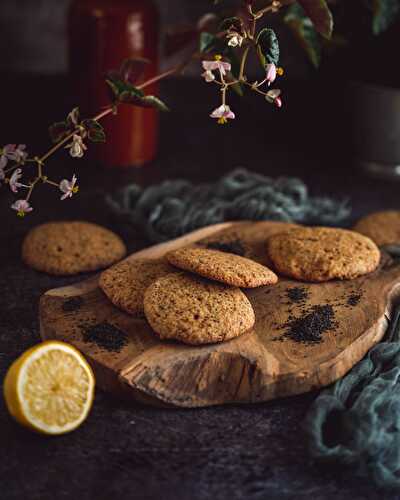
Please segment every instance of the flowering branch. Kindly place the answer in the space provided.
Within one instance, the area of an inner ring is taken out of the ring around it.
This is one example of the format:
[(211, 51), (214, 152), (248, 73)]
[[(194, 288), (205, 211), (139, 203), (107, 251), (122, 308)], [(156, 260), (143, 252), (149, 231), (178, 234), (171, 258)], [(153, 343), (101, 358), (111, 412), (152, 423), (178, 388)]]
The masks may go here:
[[(118, 71), (110, 71), (105, 79), (110, 92), (111, 104), (92, 118), (81, 120), (79, 108), (75, 108), (70, 112), (65, 120), (52, 125), (49, 130), (54, 145), (42, 156), (28, 157), (25, 145), (9, 144), (0, 149), (0, 183), (8, 184), (13, 194), (26, 189), (26, 196), (13, 202), (12, 207), (21, 218), (33, 210), (30, 201), (35, 188), (40, 182), (56, 188), (61, 192), (61, 200), (69, 199), (79, 191), (76, 174), (70, 180), (64, 179), (58, 182), (50, 179), (45, 173), (46, 161), (62, 148), (68, 149), (72, 158), (81, 158), (88, 148), (88, 142), (98, 143), (106, 141), (105, 133), (100, 121), (109, 115), (118, 113), (118, 108), (122, 104), (144, 107), (150, 107), (163, 111), (168, 111), (167, 107), (157, 96), (144, 94), (145, 88), (173, 74), (181, 72), (191, 60), (197, 58), (202, 59), (203, 77), (206, 82), (218, 85), (221, 97), (221, 104), (209, 115), (223, 125), (236, 117), (227, 102), (229, 94), (232, 90), (242, 95), (245, 89), (252, 91), (277, 107), (282, 107), (281, 89), (270, 89), (277, 77), (283, 75), (283, 69), (278, 66), (280, 54), (279, 42), (275, 33), (271, 28), (264, 26), (258, 29), (258, 24), (265, 16), (279, 12), (285, 6), (291, 4), (295, 0), (266, 0), (267, 4), (260, 8), (258, 0), (241, 0), (242, 8), (239, 14), (225, 19), (214, 29), (216, 16), (208, 13), (198, 22), (194, 32), (200, 43), (200, 51), (196, 50), (181, 64), (140, 84), (136, 84), (149, 61), (143, 59), (125, 60)], [(332, 28), (327, 21), (325, 4), (326, 0), (317, 0), (316, 4), (306, 0), (297, 0), (316, 20), (316, 25), (322, 32)], [(249, 56), (253, 53), (258, 57), (263, 73), (261, 81), (251, 81), (246, 72)], [(24, 168), (32, 164), (36, 167), (36, 175), (27, 182), (21, 182)]]
[[(219, 32), (216, 36), (209, 33), (203, 33), (201, 47), (203, 53), (210, 56), (201, 63), (205, 71), (202, 75), (206, 82), (219, 85), (221, 93), (221, 105), (210, 114), (211, 118), (216, 118), (219, 124), (224, 124), (235, 118), (235, 114), (227, 103), (227, 94), (232, 89), (242, 94), (244, 88), (248, 88), (279, 108), (282, 107), (281, 89), (269, 89), (276, 78), (283, 75), (283, 69), (278, 66), (280, 54), (279, 44), (275, 31), (265, 26), (258, 30), (257, 23), (268, 14), (278, 13), (284, 5), (280, 0), (269, 1), (267, 5), (257, 10), (253, 8), (254, 0), (244, 0), (244, 7), (239, 15), (223, 20), (219, 27)], [(255, 81), (251, 82), (246, 73), (246, 69), (249, 56), (252, 52), (256, 54), (263, 70), (264, 76), (261, 82)]]
[[(173, 74), (181, 71), (186, 66), (187, 61), (135, 87), (134, 82), (140, 77), (147, 62), (143, 60), (126, 60), (122, 65), (119, 71), (110, 72), (106, 80), (111, 90), (112, 104), (108, 107), (90, 119), (80, 120), (79, 108), (74, 108), (68, 115), (65, 121), (53, 124), (49, 130), (51, 138), (55, 144), (42, 156), (29, 157), (25, 145), (9, 144), (0, 149), (0, 187), (2, 182), (8, 185), (13, 193), (18, 193), (20, 189), (26, 189), (26, 196), (15, 201), (11, 206), (21, 218), (33, 210), (30, 200), (35, 187), (40, 183), (46, 184), (54, 187), (61, 191), (61, 201), (70, 198), (79, 191), (75, 173), (71, 180), (64, 179), (59, 182), (52, 181), (43, 171), (47, 160), (62, 148), (68, 149), (72, 158), (81, 158), (87, 149), (86, 141), (95, 142), (104, 142), (106, 138), (103, 126), (98, 122), (111, 114), (117, 114), (118, 108), (121, 103), (125, 103), (145, 107), (153, 107), (164, 111), (169, 110), (160, 99), (154, 96), (145, 96), (143, 89)], [(36, 167), (36, 175), (26, 184), (20, 182), (22, 175), (22, 169), (33, 163)]]

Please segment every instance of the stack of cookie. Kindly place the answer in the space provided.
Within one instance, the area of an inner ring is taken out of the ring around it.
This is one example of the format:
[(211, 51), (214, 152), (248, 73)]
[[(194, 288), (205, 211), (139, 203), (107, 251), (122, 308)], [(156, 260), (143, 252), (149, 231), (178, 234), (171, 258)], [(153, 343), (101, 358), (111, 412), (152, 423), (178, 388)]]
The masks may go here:
[(298, 280), (317, 283), (335, 279), (352, 279), (375, 270), (380, 262), (380, 249), (368, 238), (355, 232), (336, 228), (309, 228), (282, 223), (269, 227), (268, 234), (258, 231), (256, 222), (231, 228), (198, 243), (170, 252), (162, 260), (128, 260), (115, 265), (101, 274), (100, 286), (109, 299), (119, 308), (136, 317), (145, 317), (156, 334), (162, 339), (174, 339), (188, 344), (197, 345), (221, 342), (234, 338), (250, 330), (255, 324), (255, 315), (250, 302), (242, 289), (274, 286), (278, 281), (278, 274)]
[(176, 339), (188, 344), (196, 345), (220, 342), (234, 338), (250, 330), (255, 324), (255, 315), (251, 304), (241, 288), (251, 288), (274, 285), (279, 279), (269, 268), (242, 256), (198, 245), (193, 245), (168, 253), (164, 260), (148, 260), (140, 259), (122, 262), (102, 273), (99, 284), (103, 291), (116, 306), (134, 316), (139, 317), (145, 316), (151, 326), (161, 339)]

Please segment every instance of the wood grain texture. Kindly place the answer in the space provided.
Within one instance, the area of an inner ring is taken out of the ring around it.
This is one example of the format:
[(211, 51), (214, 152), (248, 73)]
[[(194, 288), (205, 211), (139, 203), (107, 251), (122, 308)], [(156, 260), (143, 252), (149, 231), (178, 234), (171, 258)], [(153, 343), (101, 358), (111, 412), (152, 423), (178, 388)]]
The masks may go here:
[[(234, 340), (216, 345), (193, 347), (171, 342), (160, 342), (145, 321), (135, 319), (115, 308), (98, 287), (97, 277), (75, 285), (49, 291), (41, 298), (40, 317), (42, 338), (63, 340), (74, 345), (83, 352), (95, 370), (98, 386), (105, 390), (149, 403), (185, 407), (197, 407), (233, 403), (254, 403), (305, 392), (328, 385), (347, 373), (384, 335), (394, 302), (400, 294), (400, 266), (384, 255), (379, 269), (372, 274), (350, 281), (336, 281), (320, 284), (303, 284), (284, 278), (274, 287), (263, 287), (246, 291), (256, 313), (256, 325), (252, 331)], [(299, 317), (312, 306), (331, 304), (335, 314), (336, 329), (325, 333), (320, 343), (303, 344), (284, 336), (290, 317)], [(109, 352), (92, 343), (85, 342), (82, 334), (87, 325), (95, 325), (106, 321), (114, 325), (127, 334), (128, 342), (120, 352)], [(128, 259), (143, 257), (156, 258), (173, 249), (206, 237), (232, 226), (228, 223), (205, 228), (173, 241), (152, 247), (132, 255)], [(262, 247), (261, 242), (270, 234), (283, 228), (278, 222), (240, 223), (244, 237), (254, 242), (260, 253)], [(287, 297), (288, 288), (302, 286), (309, 294), (305, 305), (291, 302)], [(73, 299), (79, 307), (69, 313), (63, 305)], [(359, 303), (351, 306), (348, 299), (354, 294), (360, 295)]]

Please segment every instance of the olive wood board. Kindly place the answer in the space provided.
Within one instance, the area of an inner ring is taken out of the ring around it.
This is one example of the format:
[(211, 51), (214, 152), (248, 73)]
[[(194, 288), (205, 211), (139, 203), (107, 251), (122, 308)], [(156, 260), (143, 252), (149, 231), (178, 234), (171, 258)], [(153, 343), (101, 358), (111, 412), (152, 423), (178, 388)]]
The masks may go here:
[[(41, 338), (46, 339), (57, 339), (74, 345), (84, 354), (94, 369), (98, 388), (136, 400), (152, 404), (191, 408), (234, 403), (254, 403), (302, 393), (329, 385), (346, 374), (384, 335), (396, 300), (400, 295), (400, 265), (383, 254), (379, 269), (373, 273), (350, 281), (335, 281), (319, 284), (302, 283), (282, 277), (277, 285), (245, 291), (255, 310), (256, 322), (254, 329), (238, 338), (224, 343), (196, 347), (170, 341), (160, 341), (145, 320), (135, 319), (114, 307), (98, 287), (98, 276), (71, 286), (50, 290), (41, 298), (40, 307)], [(168, 251), (213, 235), (217, 239), (219, 230), (238, 228), (243, 232), (244, 241), (248, 238), (264, 253), (266, 237), (282, 229), (282, 223), (260, 222), (256, 223), (229, 223), (209, 226), (172, 241), (154, 246), (131, 255), (128, 259), (161, 257)], [(284, 335), (290, 318), (304, 315), (304, 307), (331, 304), (334, 311), (336, 328), (324, 333), (321, 343), (301, 343)], [(106, 322), (115, 326), (126, 335), (126, 344), (119, 352), (112, 352), (84, 339), (84, 331), (89, 326)], [(306, 290), (308, 298), (305, 304), (292, 303), (287, 297), (288, 289), (300, 286)], [(359, 303), (349, 306), (349, 297), (359, 294)]]

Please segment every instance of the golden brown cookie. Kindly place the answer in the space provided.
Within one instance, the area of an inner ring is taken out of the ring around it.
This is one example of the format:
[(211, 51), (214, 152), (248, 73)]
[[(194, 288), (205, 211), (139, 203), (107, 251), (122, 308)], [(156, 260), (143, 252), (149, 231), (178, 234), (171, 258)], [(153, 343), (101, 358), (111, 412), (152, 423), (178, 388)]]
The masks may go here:
[(353, 229), (358, 232), (370, 238), (379, 246), (400, 244), (400, 211), (396, 211), (382, 211), (373, 213), (359, 220)]
[(315, 227), (317, 228), (301, 228), (278, 234), (270, 237), (267, 242), (267, 251), (277, 271), (287, 276), (300, 280), (314, 282), (321, 282), (336, 279), (351, 279), (374, 271), (378, 266), (380, 259), (380, 252), (376, 245), (367, 237), (352, 231), (334, 228)]
[(174, 273), (158, 279), (145, 291), (144, 308), (146, 317), (153, 330), (163, 339), (174, 339), (188, 344), (197, 345), (215, 343), (235, 338), (251, 329), (256, 321), (253, 309), (248, 299), (240, 289), (226, 286), (206, 280), (197, 276), (184, 273)]
[(102, 273), (99, 282), (100, 287), (114, 305), (120, 309), (136, 317), (144, 317), (144, 293), (150, 284), (160, 277), (174, 272), (174, 268), (168, 264), (165, 260), (157, 259), (136, 259), (134, 260), (126, 260), (116, 264)]
[(256, 287), (276, 284), (278, 280), (276, 274), (266, 267), (258, 263), (246, 258), (235, 254), (212, 249), (196, 245), (192, 245), (168, 253), (166, 257), (169, 263), (183, 270), (189, 271), (209, 279), (233, 286), (248, 288), (256, 288)]
[(126, 248), (122, 240), (115, 234), (109, 230), (100, 226), (85, 222), (79, 221), (75, 222), (54, 222), (41, 225), (36, 227), (28, 233), (23, 243), (22, 250), (22, 258), (27, 265), (37, 270), (56, 275), (70, 275), (102, 269), (111, 265), (123, 258), (126, 254)]

